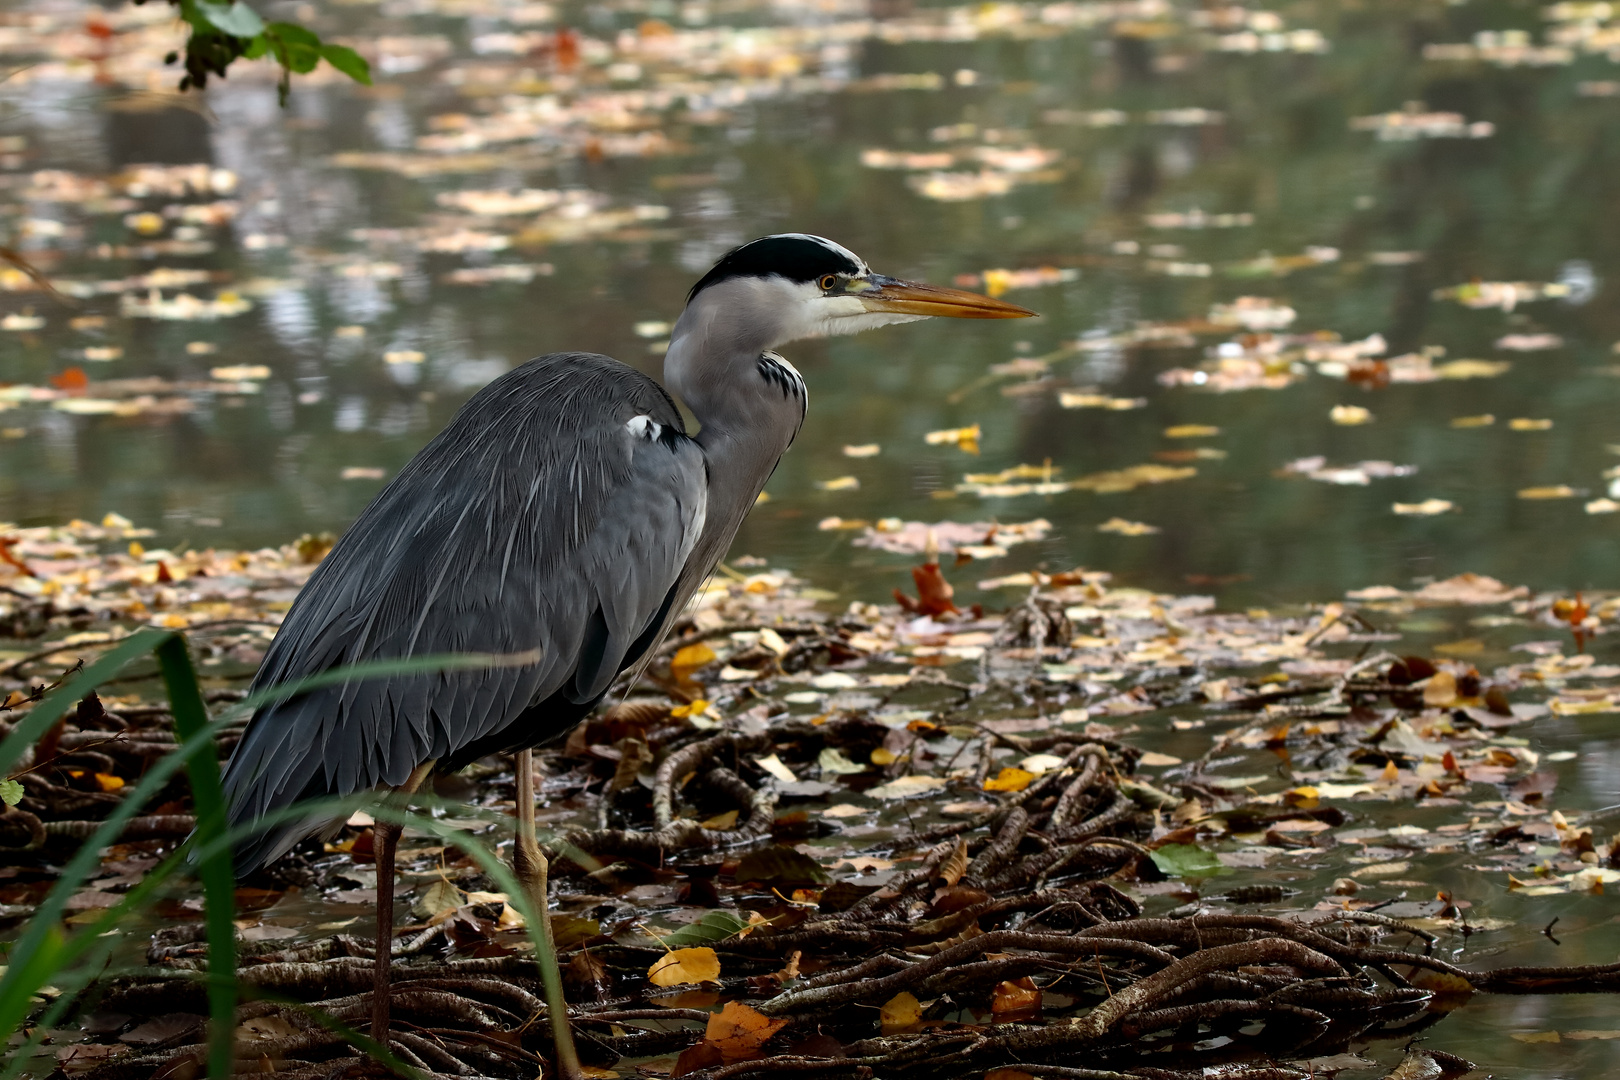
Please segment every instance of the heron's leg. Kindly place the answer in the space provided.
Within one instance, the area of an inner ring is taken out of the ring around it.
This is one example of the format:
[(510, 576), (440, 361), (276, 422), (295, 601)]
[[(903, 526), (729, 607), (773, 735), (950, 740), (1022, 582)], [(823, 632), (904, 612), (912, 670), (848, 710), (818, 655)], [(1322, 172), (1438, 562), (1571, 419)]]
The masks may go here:
[[(393, 934), (395, 857), (398, 838), (402, 831), (402, 825), (377, 819), (373, 834), (375, 863), (377, 870), (377, 930), (375, 946), (373, 1005), (371, 1037), (386, 1047), (388, 1043), (390, 1003), (391, 950)], [(390, 794), (389, 801), (403, 804), (427, 777), (435, 762), (430, 760), (415, 768), (406, 781)]]
[(562, 1080), (580, 1080), (582, 1075), (570, 1028), (548, 908), (548, 862), (536, 841), (532, 751), (525, 749), (515, 754), (517, 829), (513, 859), (514, 871), (540, 920), (537, 929), (543, 940), (545, 950), (535, 958), (541, 970), (542, 984), (556, 1052), (558, 1070)]

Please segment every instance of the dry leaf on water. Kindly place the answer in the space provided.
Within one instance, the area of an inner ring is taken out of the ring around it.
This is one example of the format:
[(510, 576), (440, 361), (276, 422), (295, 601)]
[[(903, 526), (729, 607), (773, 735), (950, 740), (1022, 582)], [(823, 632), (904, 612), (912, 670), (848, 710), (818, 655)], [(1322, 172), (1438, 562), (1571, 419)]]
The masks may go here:
[(787, 1024), (787, 1019), (770, 1019), (745, 1004), (733, 1001), (727, 1003), (720, 1013), (710, 1015), (704, 1040), (717, 1047), (725, 1064), (755, 1059), (763, 1056), (763, 1046), (775, 1033)]
[(718, 957), (714, 950), (708, 947), (695, 947), (673, 950), (658, 960), (648, 969), (648, 980), (657, 986), (664, 987), (718, 981), (720, 974), (720, 965)]

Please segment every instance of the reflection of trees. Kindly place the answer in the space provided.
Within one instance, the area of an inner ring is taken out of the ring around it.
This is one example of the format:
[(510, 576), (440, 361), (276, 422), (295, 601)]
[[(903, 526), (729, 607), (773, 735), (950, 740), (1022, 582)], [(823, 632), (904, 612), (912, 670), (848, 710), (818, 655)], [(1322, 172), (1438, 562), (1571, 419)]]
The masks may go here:
[[(1503, 2), (1441, 8), (1380, 0), (1357, 11), (1319, 5), (1309, 16), (1334, 44), (1328, 55), (1203, 55), (1186, 38), (1116, 40), (1105, 54), (1091, 36), (942, 45), (865, 45), (862, 72), (979, 71), (980, 87), (811, 97), (759, 106), (727, 128), (669, 124), (668, 135), (697, 148), (690, 158), (572, 163), (556, 171), (426, 180), (329, 168), (330, 151), (410, 140), (400, 123), (468, 104), (422, 94), (378, 105), (334, 88), (295, 93), (296, 125), (266, 124), (269, 88), (232, 85), (219, 94), (215, 158), (281, 193), (284, 229), (306, 250), (350, 251), (349, 228), (405, 225), (434, 210), (432, 194), (458, 186), (574, 184), (675, 207), (683, 242), (793, 228), (825, 232), (855, 246), (882, 270), (941, 279), (994, 266), (1080, 265), (1080, 282), (1019, 295), (1048, 316), (1038, 324), (994, 328), (922, 325), (795, 350), (815, 397), (809, 423), (740, 544), (801, 559), (843, 558), (843, 543), (810, 527), (820, 515), (1054, 519), (1063, 535), (1006, 561), (1098, 564), (1143, 582), (1176, 587), (1185, 573), (1254, 575), (1253, 598), (1314, 596), (1349, 585), (1475, 568), (1529, 581), (1595, 583), (1611, 566), (1605, 519), (1584, 517), (1577, 503), (1524, 503), (1516, 489), (1551, 482), (1598, 488), (1620, 381), (1585, 374), (1620, 334), (1612, 304), (1532, 304), (1509, 316), (1430, 300), (1431, 290), (1473, 278), (1550, 280), (1570, 258), (1590, 260), (1600, 283), (1620, 269), (1620, 216), (1613, 212), (1615, 100), (1577, 97), (1581, 80), (1614, 77), (1614, 65), (1586, 58), (1569, 68), (1512, 71), (1420, 60), (1422, 45), (1530, 23), (1532, 12)], [(268, 363), (283, 383), (280, 427), (265, 400), (207, 411), (164, 428), (102, 420), (72, 422), (79, 449), (64, 462), (30, 439), (3, 445), (2, 516), (39, 521), (115, 509), (150, 520), (173, 508), (208, 506), (242, 544), (343, 525), (375, 486), (334, 481), (346, 464), (400, 466), (465, 397), (444, 376), (452, 360), (519, 359), (558, 348), (596, 348), (657, 372), (632, 322), (674, 316), (690, 280), (672, 241), (558, 247), (538, 254), (558, 271), (531, 284), (460, 288), (439, 282), (457, 258), (411, 255), (405, 281), (343, 286), (304, 255), (218, 256), (240, 275), (302, 276), (313, 333), (306, 341), (276, 331), (263, 312), (209, 331), (236, 363)], [(1198, 359), (1184, 351), (1129, 351), (1116, 369), (1060, 362), (1060, 378), (1116, 379), (1109, 392), (1152, 399), (1149, 409), (1115, 414), (1058, 410), (1051, 393), (1011, 399), (992, 387), (953, 407), (944, 398), (1027, 341), (1034, 356), (1090, 328), (1202, 315), (1212, 302), (1246, 294), (1286, 296), (1300, 314), (1296, 329), (1385, 334), (1395, 352), (1441, 343), (1455, 356), (1495, 356), (1492, 341), (1510, 329), (1553, 329), (1573, 343), (1560, 353), (1523, 355), (1503, 380), (1364, 391), (1319, 377), (1285, 390), (1216, 397), (1157, 387), (1155, 373)], [(960, 121), (1017, 131), (1066, 153), (1064, 179), (984, 202), (941, 204), (916, 197), (899, 174), (861, 168), (863, 146), (928, 147), (931, 127)], [(1198, 479), (1111, 497), (1082, 493), (1004, 503), (929, 498), (967, 470), (1051, 459), (1068, 477), (1152, 460), (1166, 425), (1193, 421), (1221, 425), (1225, 462), (1200, 462)], [(1380, 143), (1348, 122), (1414, 101), (1497, 125), (1492, 139)], [(1420, 465), (1419, 476), (1353, 490), (1269, 475), (1287, 460), (1319, 452), (1338, 464), (1373, 458)], [(1050, 108), (1147, 111), (1196, 105), (1225, 113), (1224, 125), (1085, 129), (1044, 123)], [(1221, 264), (1315, 245), (1340, 247), (1344, 260), (1278, 280), (1223, 277)], [(1189, 258), (1218, 267), (1213, 278), (1168, 279), (1108, 250), (1122, 240), (1181, 245)], [(1255, 212), (1253, 227), (1195, 232), (1146, 230), (1143, 212), (1192, 209)], [(185, 328), (137, 328), (150, 369), (180, 376), (207, 368), (184, 357)], [(924, 431), (978, 420), (986, 429), (983, 459), (923, 448)], [(1555, 416), (1551, 432), (1451, 431), (1452, 415)], [(417, 386), (391, 379), (378, 356), (391, 347), (419, 348), (430, 356)], [(1428, 521), (1393, 518), (1390, 502), (1431, 495), (1453, 499), (1464, 512)], [(1164, 526), (1156, 538), (1099, 537), (1091, 528), (1115, 514)], [(1339, 402), (1367, 404), (1379, 419), (1367, 428), (1334, 429), (1325, 416)], [(47, 349), (12, 360), (2, 377), (38, 381), (55, 361)], [(860, 492), (823, 496), (810, 482), (851, 471), (863, 478)], [(365, 315), (364, 348), (340, 349), (330, 332)], [(1368, 266), (1367, 251), (1424, 251), (1412, 266)], [(363, 430), (337, 431), (338, 401), (365, 403)], [(872, 440), (885, 445), (880, 458), (850, 463), (838, 448)], [(1154, 58), (1174, 53), (1187, 61), (1178, 74), (1162, 74)], [(723, 222), (698, 212), (726, 203)]]

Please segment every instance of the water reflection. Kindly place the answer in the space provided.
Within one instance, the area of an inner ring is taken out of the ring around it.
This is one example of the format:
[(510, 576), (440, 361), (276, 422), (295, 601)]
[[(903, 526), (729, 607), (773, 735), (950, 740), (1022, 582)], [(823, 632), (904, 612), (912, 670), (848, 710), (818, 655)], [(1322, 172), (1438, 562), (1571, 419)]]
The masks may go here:
[[(0, 87), (9, 139), (0, 209), (36, 264), (81, 287), (73, 310), (30, 290), (0, 294), (5, 312), (45, 323), (4, 333), (0, 380), (41, 389), (75, 365), (96, 381), (156, 377), (185, 385), (191, 411), (174, 416), (61, 414), (52, 402), (15, 402), (0, 444), (0, 517), (34, 523), (115, 511), (164, 525), (166, 542), (253, 544), (307, 530), (340, 529), (375, 491), (475, 388), (527, 356), (565, 347), (603, 350), (656, 374), (659, 345), (632, 328), (674, 317), (690, 279), (733, 243), (779, 228), (819, 230), (855, 246), (882, 270), (946, 281), (996, 268), (1064, 267), (1074, 279), (1017, 294), (1047, 317), (1024, 327), (915, 327), (797, 349), (815, 400), (808, 425), (739, 542), (859, 596), (883, 596), (901, 560), (853, 556), (846, 535), (816, 530), (822, 517), (1054, 521), (1053, 535), (963, 576), (1091, 564), (1154, 587), (1215, 589), (1233, 603), (1275, 603), (1469, 568), (1542, 586), (1605, 585), (1617, 517), (1583, 511), (1608, 491), (1616, 389), (1608, 346), (1620, 334), (1601, 295), (1616, 257), (1603, 148), (1615, 111), (1578, 21), (1533, 26), (1511, 5), (1270, 12), (1139, 3), (970, 8), (767, 5), (441, 5), (424, 1), (320, 12), (323, 32), (353, 34), (385, 77), (372, 91), (310, 77), (282, 111), (264, 74), (234, 76), (201, 101), (151, 94), (168, 79), (150, 53), (171, 31), (143, 12), (123, 22), (107, 86), (62, 60), (82, 13), (40, 7), (54, 33), (4, 46), (38, 66)], [(1407, 384), (1292, 374), (1274, 391), (1162, 386), (1161, 374), (1264, 353), (1265, 333), (1383, 339), (1382, 361), (1411, 354), (1512, 361), (1501, 378)], [(1163, 431), (1191, 422), (1221, 428), (1190, 479), (1118, 492), (947, 498), (966, 475), (1048, 463), (1062, 481), (1186, 455)], [(164, 301), (237, 289), (255, 305), (247, 315), (189, 322), (120, 317), (141, 290), (95, 291), (158, 268), (206, 270), (206, 284), (160, 289)], [(230, 192), (141, 196), (116, 178), (133, 165), (193, 163), (229, 170)], [(1556, 298), (1480, 309), (1432, 298), (1434, 291), (1474, 280), (1555, 283)], [(1290, 326), (1233, 334), (1195, 325), (1239, 296), (1273, 297), (1298, 313)], [(1416, 472), (1349, 484), (1274, 475), (1313, 455), (1333, 466), (1383, 460)], [(978, 422), (984, 433), (979, 457), (923, 443), (924, 432)], [(561, 192), (553, 207), (500, 214), (464, 195)], [(215, 368), (262, 366), (271, 373), (235, 391), (197, 389)], [(1061, 408), (1063, 391), (1148, 402), (1130, 410)], [(984, 382), (992, 364), (1054, 355), (1045, 370)], [(54, 168), (102, 191), (42, 192), (38, 174)], [(1367, 409), (1374, 422), (1343, 428), (1328, 421), (1335, 405)], [(1393, 503), (1454, 505), (1437, 517), (1397, 517)], [(1095, 531), (1112, 517), (1158, 527), (1142, 536)], [(1189, 327), (1179, 340), (1145, 341), (1142, 325)], [(842, 446), (878, 442), (879, 456), (850, 462)], [(859, 490), (819, 491), (815, 482), (848, 474)], [(1522, 500), (1518, 492), (1564, 486), (1566, 499)], [(1550, 430), (1513, 431), (1510, 418), (1552, 419)], [(1485, 26), (1531, 33), (1469, 42)], [(114, 361), (86, 361), (86, 348), (122, 349)], [(1494, 425), (1454, 429), (1452, 419), (1489, 415)], [(1515, 353), (1509, 339), (1554, 346)]]

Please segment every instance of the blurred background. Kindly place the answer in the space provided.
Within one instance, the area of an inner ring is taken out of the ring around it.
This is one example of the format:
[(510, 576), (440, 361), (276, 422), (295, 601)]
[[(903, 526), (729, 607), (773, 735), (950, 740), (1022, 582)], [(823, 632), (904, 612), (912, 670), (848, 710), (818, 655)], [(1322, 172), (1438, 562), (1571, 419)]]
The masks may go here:
[(0, 240), (61, 291), (53, 296), (14, 264), (0, 267), (0, 519), (27, 526), (116, 513), (158, 529), (163, 547), (252, 547), (342, 528), (476, 388), (528, 357), (563, 348), (606, 352), (657, 376), (666, 333), (692, 281), (729, 247), (770, 231), (815, 231), (853, 248), (881, 272), (985, 289), (1040, 311), (1039, 321), (913, 325), (786, 350), (811, 385), (811, 416), (735, 547), (850, 598), (881, 599), (915, 557), (874, 547), (863, 522), (1050, 523), (1020, 546), (987, 544), (953, 576), (973, 601), (975, 580), (1086, 566), (1153, 589), (1215, 593), (1225, 605), (1301, 601), (1472, 570), (1539, 588), (1613, 584), (1620, 457), (1619, 315), (1607, 289), (1620, 258), (1613, 178), (1620, 151), (1620, 26), (1607, 4), (1300, 2), (1265, 9), (1163, 1), (1030, 4), (621, 0), (602, 4), (437, 0), (258, 5), (267, 18), (294, 18), (368, 56), (376, 85), (358, 86), (325, 67), (295, 79), (282, 109), (271, 65), (242, 61), (203, 94), (177, 95), (164, 56), (184, 39), (169, 6), (18, 0), (0, 18)]

